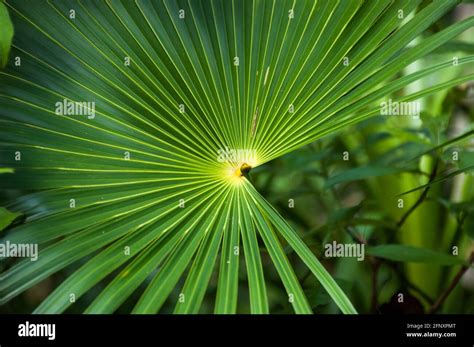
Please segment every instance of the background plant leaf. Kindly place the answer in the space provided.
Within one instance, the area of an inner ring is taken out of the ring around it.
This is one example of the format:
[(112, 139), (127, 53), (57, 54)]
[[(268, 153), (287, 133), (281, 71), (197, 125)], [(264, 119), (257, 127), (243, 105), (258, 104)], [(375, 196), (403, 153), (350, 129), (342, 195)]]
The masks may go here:
[(9, 16), (7, 8), (3, 2), (0, 2), (0, 68), (4, 68), (7, 63), (9, 58), (10, 48), (13, 36), (14, 31), (12, 23)]
[(389, 245), (385, 245), (366, 247), (366, 254), (390, 260), (404, 262), (422, 262), (439, 264), (444, 265), (466, 265), (467, 261), (459, 257), (431, 250), (404, 245), (393, 244)]

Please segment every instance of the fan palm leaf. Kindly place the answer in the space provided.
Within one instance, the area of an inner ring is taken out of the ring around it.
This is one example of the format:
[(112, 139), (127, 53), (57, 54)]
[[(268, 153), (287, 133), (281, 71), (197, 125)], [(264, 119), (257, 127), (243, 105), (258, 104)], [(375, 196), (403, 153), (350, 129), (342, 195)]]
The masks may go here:
[[(38, 261), (21, 260), (1, 272), (0, 302), (6, 302), (51, 275), (72, 265), (75, 270), (35, 310), (40, 313), (61, 313), (100, 282), (104, 284), (85, 312), (106, 314), (116, 311), (134, 292), (141, 291), (132, 313), (156, 313), (169, 300), (177, 313), (198, 313), (214, 271), (218, 274), (215, 313), (236, 313), (239, 301), (239, 267), (245, 264), (251, 313), (269, 313), (269, 307), (261, 245), (265, 247), (287, 293), (289, 301), (297, 313), (313, 312), (283, 246), (288, 245), (308, 267), (344, 314), (357, 312), (345, 294), (297, 233), (250, 183), (246, 172), (346, 126), (378, 114), (373, 102), (437, 71), (474, 62), (472, 57), (461, 58), (455, 66), (449, 61), (399, 78), (399, 71), (474, 25), (472, 17), (425, 38), (415, 45), (409, 44), (456, 4), (456, 0), (434, 1), (415, 13), (421, 1), (223, 0), (147, 0), (139, 1), (74, 1), (46, 2), (6, 1), (16, 31), (7, 68), (0, 72), (0, 119), (1, 167), (12, 167), (15, 172), (2, 174), (1, 187), (25, 191), (6, 206), (28, 216), (27, 222), (8, 231), (2, 238), (13, 243), (39, 243), (40, 253)], [(57, 115), (54, 106), (63, 101), (94, 103), (94, 113), (85, 116)], [(400, 100), (413, 100), (474, 78), (468, 74), (407, 96)], [(240, 150), (241, 156), (218, 160), (223, 150)]]

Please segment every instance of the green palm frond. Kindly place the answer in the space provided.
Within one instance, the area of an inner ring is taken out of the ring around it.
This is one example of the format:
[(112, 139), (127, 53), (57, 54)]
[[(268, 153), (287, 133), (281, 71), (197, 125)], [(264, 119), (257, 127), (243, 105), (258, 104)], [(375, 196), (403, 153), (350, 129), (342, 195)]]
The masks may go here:
[[(8, 67), (0, 72), (0, 167), (12, 167), (16, 172), (2, 174), (0, 187), (27, 191), (6, 207), (29, 216), (27, 222), (10, 230), (3, 239), (14, 243), (39, 243), (41, 255), (36, 262), (19, 261), (1, 274), (0, 299), (2, 304), (58, 271), (75, 264), (75, 271), (41, 303), (36, 312), (63, 312), (76, 300), (106, 278), (106, 286), (89, 304), (86, 313), (114, 313), (137, 289), (141, 292), (132, 312), (149, 314), (159, 311), (167, 299), (174, 303), (176, 313), (198, 313), (213, 272), (218, 273), (215, 313), (237, 313), (239, 297), (239, 266), (245, 265), (252, 314), (270, 312), (260, 247), (265, 246), (296, 313), (313, 312), (283, 247), (288, 244), (306, 265), (344, 313), (356, 313), (353, 305), (301, 238), (252, 185), (246, 172), (348, 125), (378, 114), (373, 102), (441, 69), (454, 69), (474, 61), (473, 56), (459, 59), (457, 66), (447, 62), (398, 78), (399, 71), (474, 25), (474, 18), (469, 18), (413, 44), (409, 44), (458, 2), (450, 0), (435, 1), (415, 13), (421, 1), (406, 0), (384, 1), (267, 0), (125, 1), (6, 2), (16, 30)], [(65, 99), (72, 102), (95, 102), (95, 114), (88, 116), (56, 115), (54, 106)], [(403, 97), (410, 101), (474, 78), (467, 75)], [(243, 157), (219, 160), (219, 153), (228, 149), (239, 150)]]

